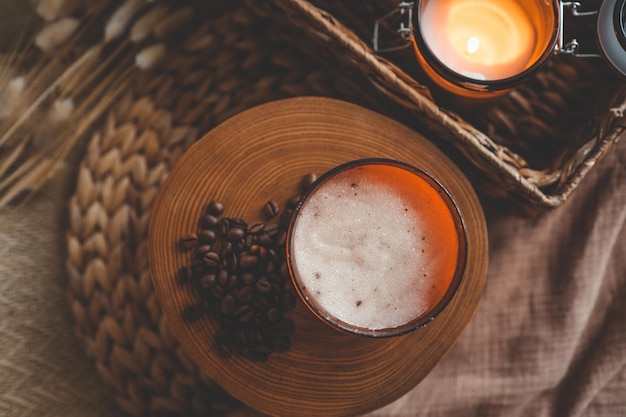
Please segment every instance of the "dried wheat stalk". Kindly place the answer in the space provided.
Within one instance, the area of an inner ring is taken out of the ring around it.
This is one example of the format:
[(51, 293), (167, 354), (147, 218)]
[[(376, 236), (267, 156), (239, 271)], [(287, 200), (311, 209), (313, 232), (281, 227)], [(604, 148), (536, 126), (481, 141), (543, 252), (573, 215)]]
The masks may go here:
[(179, 35), (191, 29), (190, 22), (197, 20), (195, 11), (189, 2), (168, 3), (146, 0), (33, 0), (33, 14), (39, 21), (39, 30), (34, 33), (24, 33), (19, 36), (10, 51), (0, 58), (0, 207), (39, 190), (64, 162), (67, 156), (84, 138), (92, 123), (100, 118), (111, 104), (140, 71), (154, 68), (167, 54), (168, 48), (175, 44)]

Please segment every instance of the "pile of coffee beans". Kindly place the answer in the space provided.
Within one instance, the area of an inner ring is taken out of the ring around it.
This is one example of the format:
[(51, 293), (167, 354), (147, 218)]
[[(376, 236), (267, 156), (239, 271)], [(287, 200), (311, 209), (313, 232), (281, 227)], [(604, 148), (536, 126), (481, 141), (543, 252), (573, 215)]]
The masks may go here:
[[(179, 242), (180, 250), (195, 252), (191, 264), (181, 267), (178, 273), (179, 284), (193, 289), (197, 302), (184, 308), (182, 312), (184, 321), (191, 322), (204, 317), (216, 320), (218, 328), (214, 339), (223, 355), (243, 355), (255, 361), (264, 361), (274, 352), (283, 352), (291, 348), (291, 337), (295, 329), (293, 323), (285, 313), (294, 308), (297, 298), (287, 269), (285, 242), (289, 221), (300, 196), (296, 195), (288, 200), (285, 209), (281, 211), (276, 201), (268, 201), (261, 211), (266, 221), (247, 222), (244, 218), (224, 217), (224, 205), (217, 201), (210, 201), (200, 219), (197, 233), (183, 237)], [(314, 174), (304, 176), (301, 182), (301, 191), (305, 191), (316, 179)]]

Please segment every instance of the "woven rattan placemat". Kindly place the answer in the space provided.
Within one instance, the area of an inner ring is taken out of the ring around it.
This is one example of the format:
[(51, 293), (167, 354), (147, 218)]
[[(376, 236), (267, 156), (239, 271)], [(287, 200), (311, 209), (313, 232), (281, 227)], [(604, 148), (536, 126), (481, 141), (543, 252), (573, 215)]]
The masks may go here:
[(183, 351), (168, 329), (154, 294), (147, 259), (147, 229), (151, 206), (159, 187), (180, 155), (204, 133), (230, 116), (254, 105), (289, 96), (318, 95), (335, 97), (380, 110), (385, 108), (359, 87), (358, 80), (342, 77), (341, 72), (311, 63), (298, 48), (278, 41), (269, 22), (252, 15), (244, 5), (220, 17), (209, 20), (181, 44), (158, 69), (130, 78), (125, 93), (115, 103), (97, 126), (78, 169), (76, 190), (69, 202), (69, 230), (67, 235), (70, 302), (82, 344), (100, 376), (120, 407), (130, 415), (206, 415), (207, 410), (227, 410), (233, 402), (216, 384), (204, 377)]

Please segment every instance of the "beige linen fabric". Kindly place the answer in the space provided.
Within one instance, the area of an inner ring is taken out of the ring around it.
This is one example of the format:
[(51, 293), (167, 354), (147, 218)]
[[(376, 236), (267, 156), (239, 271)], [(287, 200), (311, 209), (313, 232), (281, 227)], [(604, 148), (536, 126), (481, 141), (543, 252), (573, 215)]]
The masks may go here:
[(66, 256), (65, 234), (67, 219), (67, 202), (75, 181), (73, 170), (68, 168), (63, 170), (38, 196), (20, 206), (0, 209), (0, 417), (60, 416), (69, 417), (110, 417), (122, 415), (107, 395), (91, 361), (82, 350), (74, 331), (74, 322), (66, 297), (67, 278), (64, 267)]

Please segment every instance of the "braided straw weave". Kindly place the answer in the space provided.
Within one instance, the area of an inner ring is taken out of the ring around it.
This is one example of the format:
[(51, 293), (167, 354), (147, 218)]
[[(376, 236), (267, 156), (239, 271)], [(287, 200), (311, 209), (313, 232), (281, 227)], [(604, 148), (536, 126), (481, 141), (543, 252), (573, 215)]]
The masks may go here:
[[(520, 209), (535, 213), (558, 206), (566, 201), (585, 175), (619, 138), (624, 128), (624, 110), (626, 106), (626, 85), (612, 74), (602, 60), (588, 61), (561, 55), (552, 57), (548, 64), (534, 78), (493, 105), (473, 114), (460, 109), (455, 113), (434, 101), (421, 76), (416, 69), (416, 60), (411, 49), (385, 56), (374, 53), (370, 47), (374, 22), (399, 5), (395, 0), (377, 2), (313, 0), (275, 0), (258, 6), (258, 13), (275, 18), (276, 23), (285, 22), (286, 38), (297, 44), (306, 45), (320, 58), (340, 64), (341, 71), (367, 75), (369, 83), (385, 96), (409, 112), (411, 118), (402, 120), (417, 129), (426, 129), (428, 137), (446, 140), (455, 146), (477, 172), (474, 183), (489, 195), (514, 202)], [(594, 24), (584, 20), (570, 25), (575, 27), (582, 45), (594, 45)], [(595, 6), (584, 2), (587, 8)]]
[(180, 155), (205, 132), (230, 116), (254, 105), (290, 96), (323, 95), (354, 101), (364, 105), (383, 107), (363, 94), (354, 81), (340, 76), (321, 66), (315, 66), (296, 48), (279, 41), (270, 22), (253, 15), (246, 6), (241, 6), (218, 18), (206, 21), (172, 53), (159, 69), (130, 77), (124, 87), (125, 91), (109, 110), (95, 130), (79, 168), (76, 190), (69, 203), (70, 223), (67, 239), (68, 249), (69, 299), (77, 324), (78, 334), (87, 353), (95, 362), (97, 371), (119, 406), (130, 415), (179, 416), (206, 415), (228, 409), (236, 402), (198, 371), (168, 330), (153, 291), (147, 258), (147, 228), (151, 205), (162, 182)]

